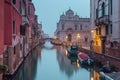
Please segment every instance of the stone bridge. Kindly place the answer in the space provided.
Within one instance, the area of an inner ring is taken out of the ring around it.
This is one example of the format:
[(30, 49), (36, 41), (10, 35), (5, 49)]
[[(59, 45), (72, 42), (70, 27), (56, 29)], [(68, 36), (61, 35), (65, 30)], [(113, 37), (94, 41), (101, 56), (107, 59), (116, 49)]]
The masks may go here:
[(55, 40), (54, 38), (45, 38), (42, 40), (46, 41), (50, 41), (48, 42)]

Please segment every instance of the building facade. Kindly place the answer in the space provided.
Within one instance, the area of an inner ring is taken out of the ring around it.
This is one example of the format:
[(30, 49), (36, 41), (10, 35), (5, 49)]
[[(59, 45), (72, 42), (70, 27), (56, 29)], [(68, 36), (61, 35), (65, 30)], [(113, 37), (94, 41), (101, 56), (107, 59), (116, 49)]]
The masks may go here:
[[(4, 47), (4, 0), (0, 0), (0, 66), (3, 65), (3, 61)], [(2, 80), (2, 74), (0, 70), (0, 80)]]
[(96, 52), (103, 53), (109, 53), (108, 50), (111, 49), (111, 50), (113, 49), (114, 50), (115, 48), (119, 48), (120, 44), (119, 45), (120, 41), (120, 1), (118, 0), (112, 1), (114, 0), (91, 0), (90, 3), (91, 3), (90, 7), (91, 5), (91, 10), (89, 11), (91, 11), (90, 15), (91, 13), (91, 18), (92, 36), (94, 43), (94, 49)]
[(71, 44), (73, 43), (78, 44), (82, 46), (87, 46), (85, 45), (89, 46), (90, 38), (91, 34), (90, 36), (90, 25), (89, 27), (90, 23), (90, 19), (88, 18), (80, 18), (77, 14), (75, 15), (73, 11), (70, 9), (67, 11), (66, 12), (66, 13), (61, 15), (60, 18), (59, 22), (57, 24), (57, 28), (55, 33), (55, 37), (62, 41), (63, 42), (68, 42), (66, 43)]
[(4, 0), (1, 0), (0, 3), (0, 11), (1, 9), (0, 14), (0, 19), (1, 17), (0, 22), (0, 63), (3, 63), (1, 62), (2, 58), (1, 60), (4, 50)]
[[(10, 75), (14, 74), (14, 73), (18, 68), (24, 59), (31, 50), (37, 45), (39, 40), (38, 39), (37, 33), (38, 33), (37, 26), (38, 28), (38, 22), (37, 15), (35, 15), (35, 8), (33, 2), (32, 4), (32, 0), (1, 0), (0, 5), (1, 3), (0, 8), (2, 11), (0, 13), (1, 20), (0, 23), (1, 23), (0, 30), (1, 34), (0, 35), (0, 54), (3, 54), (4, 53), (2, 61), (3, 61), (3, 65), (7, 66), (7, 70), (6, 74)], [(1, 58), (1, 55), (0, 56)]]
[(19, 11), (19, 7), (20, 7), (19, 1), (15, 0), (11, 0), (7, 1), (9, 0), (4, 0), (5, 3), (4, 8), (5, 12), (4, 25), (4, 30), (5, 28), (4, 33), (4, 42), (5, 48), (4, 61), (4, 65), (7, 65), (8, 69), (7, 73), (9, 74), (13, 74), (18, 67), (21, 61), (22, 57), (20, 53), (20, 46), (19, 48), (20, 44), (20, 28), (22, 21), (22, 17)]

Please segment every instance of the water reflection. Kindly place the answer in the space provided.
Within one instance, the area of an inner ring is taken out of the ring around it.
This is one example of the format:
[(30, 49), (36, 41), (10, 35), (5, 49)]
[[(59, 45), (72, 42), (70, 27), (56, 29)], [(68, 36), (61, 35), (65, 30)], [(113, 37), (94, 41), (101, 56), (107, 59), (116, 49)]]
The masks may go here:
[[(60, 48), (56, 48), (57, 52), (57, 58), (59, 65), (61, 71), (66, 73), (67, 76), (70, 77), (72, 76), (74, 72), (75, 72), (80, 68), (78, 67), (77, 67), (75, 63), (75, 65), (73, 64), (72, 66), (71, 60), (68, 59), (66, 55), (66, 48), (64, 47), (65, 48), (62, 47), (58, 47)], [(73, 61), (73, 63), (74, 63), (74, 62)]]
[(41, 49), (39, 48), (37, 48), (31, 52), (27, 57), (23, 63), (20, 67), (19, 69), (13, 77), (8, 77), (10, 76), (4, 77), (4, 80), (34, 80), (36, 74), (37, 68), (37, 61), (38, 53), (39, 53)]
[[(58, 46), (54, 46), (49, 43), (47, 43), (42, 47), (38, 46), (35, 50), (30, 53), (30, 54), (23, 63), (15, 76), (12, 80), (101, 80), (99, 78), (99, 73), (94, 70), (93, 68), (83, 67), (81, 66), (77, 60), (75, 61), (73, 61), (66, 56), (67, 52), (67, 49), (64, 47)], [(11, 80), (12, 79), (5, 79), (7, 80)]]

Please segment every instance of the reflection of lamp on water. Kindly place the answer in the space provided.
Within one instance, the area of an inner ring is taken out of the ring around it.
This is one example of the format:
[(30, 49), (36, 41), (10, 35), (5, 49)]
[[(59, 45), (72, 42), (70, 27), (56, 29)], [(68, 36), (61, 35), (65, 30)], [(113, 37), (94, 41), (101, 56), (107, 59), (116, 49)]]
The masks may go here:
[(68, 55), (68, 51), (66, 49), (65, 54), (66, 52), (66, 57)]
[(77, 60), (77, 67), (79, 68), (80, 67), (79, 60)]
[(94, 80), (94, 78), (92, 76), (90, 80)]
[(78, 32), (77, 37), (77, 44), (79, 45), (80, 34)]

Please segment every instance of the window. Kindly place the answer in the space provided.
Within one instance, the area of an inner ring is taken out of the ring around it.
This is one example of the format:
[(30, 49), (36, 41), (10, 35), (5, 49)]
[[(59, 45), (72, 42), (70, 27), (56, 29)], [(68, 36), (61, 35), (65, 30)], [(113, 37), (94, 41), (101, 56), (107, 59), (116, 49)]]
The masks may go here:
[(77, 25), (75, 25), (75, 30), (77, 30)]
[(62, 24), (62, 30), (64, 30), (64, 24)]
[(86, 36), (85, 41), (86, 42), (88, 42), (88, 38)]
[(98, 9), (96, 9), (96, 18), (98, 18)]
[(110, 27), (106, 26), (106, 35), (110, 34), (109, 33), (109, 28)]
[(113, 28), (111, 23), (110, 28), (110, 34), (112, 34), (113, 30), (112, 32), (113, 29), (111, 28)]
[(80, 26), (80, 30), (82, 30), (82, 23)]
[(106, 15), (105, 14), (105, 3), (103, 1), (102, 6), (102, 16)]
[(112, 9), (113, 3), (112, 5), (112, 0), (110, 0), (110, 12), (112, 16)]
[(114, 46), (113, 45), (113, 42), (111, 42), (110, 45), (113, 49)]
[(30, 6), (28, 6), (28, 15), (30, 15)]
[[(98, 19), (99, 18), (105, 15), (109, 15), (108, 14), (109, 9), (108, 11), (109, 7), (108, 0), (105, 0), (104, 2), (101, 0), (98, 1), (98, 7), (97, 5), (98, 9), (97, 7), (98, 11), (96, 11), (96, 15), (98, 13)], [(97, 16), (96, 16), (96, 17), (97, 17)]]
[(16, 4), (16, 0), (12, 0), (13, 4)]
[(13, 34), (16, 34), (16, 21), (13, 21)]
[(21, 24), (20, 29), (20, 35), (25, 35), (25, 26), (22, 26)]
[(19, 10), (21, 14), (22, 12), (22, 5), (21, 0), (19, 2)]

